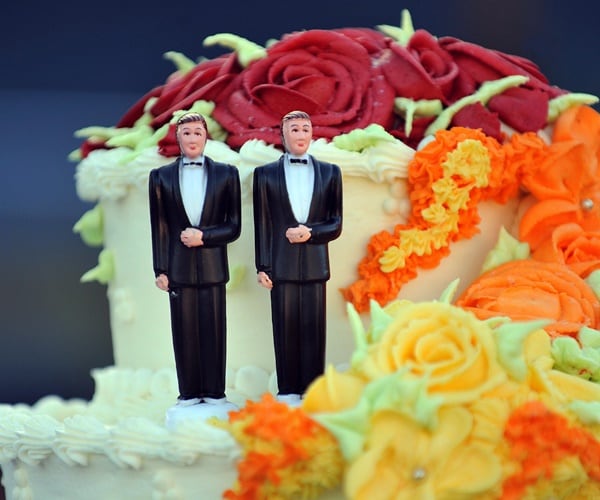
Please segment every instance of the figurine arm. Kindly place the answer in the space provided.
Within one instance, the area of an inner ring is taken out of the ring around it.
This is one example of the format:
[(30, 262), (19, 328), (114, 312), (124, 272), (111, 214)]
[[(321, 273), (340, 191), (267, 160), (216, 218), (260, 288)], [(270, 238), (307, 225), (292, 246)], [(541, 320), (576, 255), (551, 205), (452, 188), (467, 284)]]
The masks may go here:
[(218, 183), (219, 192), (215, 193), (214, 198), (218, 206), (213, 207), (224, 215), (222, 221), (217, 224), (198, 229), (201, 233), (202, 245), (211, 247), (224, 245), (233, 242), (240, 236), (241, 230), (241, 190), (240, 186), (239, 173), (236, 167), (229, 165), (218, 164), (215, 168), (220, 169), (219, 175), (226, 176), (222, 183)]
[(150, 172), (149, 183), (149, 199), (151, 230), (151, 234), (153, 261), (153, 265), (155, 276), (162, 274), (166, 274), (169, 267), (169, 233), (167, 225), (167, 218), (164, 204), (163, 193), (161, 185), (160, 174), (158, 170), (154, 170)]
[(254, 224), (255, 248), (255, 264), (258, 273), (263, 272), (270, 276), (272, 268), (271, 260), (272, 258), (271, 251), (272, 239), (271, 218), (269, 210), (267, 182), (267, 176), (264, 167), (259, 167), (254, 171), (253, 182), (253, 202)]
[(311, 224), (311, 236), (308, 243), (321, 244), (326, 243), (339, 237), (342, 230), (343, 208), (343, 188), (341, 170), (337, 165), (331, 165), (332, 168), (329, 174), (329, 179), (325, 187), (320, 188), (324, 189), (323, 198), (325, 204), (324, 211), (326, 214), (322, 222)]

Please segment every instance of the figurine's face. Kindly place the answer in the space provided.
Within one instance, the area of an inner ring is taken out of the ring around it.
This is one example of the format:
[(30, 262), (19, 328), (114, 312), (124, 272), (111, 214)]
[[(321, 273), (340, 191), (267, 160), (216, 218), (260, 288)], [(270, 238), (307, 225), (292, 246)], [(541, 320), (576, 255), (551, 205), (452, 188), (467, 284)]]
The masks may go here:
[(291, 154), (297, 156), (305, 154), (309, 147), (312, 137), (312, 125), (310, 120), (306, 119), (291, 119), (283, 123), (283, 130), (282, 130), (285, 149)]
[(197, 121), (195, 122), (190, 122), (179, 125), (177, 132), (178, 139), (182, 153), (187, 157), (193, 159), (203, 154), (207, 139), (207, 132), (201, 122)]

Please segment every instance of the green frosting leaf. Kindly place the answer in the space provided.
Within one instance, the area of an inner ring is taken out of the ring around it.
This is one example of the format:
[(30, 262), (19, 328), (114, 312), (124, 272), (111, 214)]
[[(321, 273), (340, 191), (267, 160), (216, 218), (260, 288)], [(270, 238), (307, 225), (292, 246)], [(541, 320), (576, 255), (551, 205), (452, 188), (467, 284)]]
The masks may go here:
[(81, 278), (81, 282), (90, 282), (95, 280), (102, 284), (106, 284), (113, 279), (115, 272), (114, 259), (114, 255), (112, 251), (107, 249), (105, 249), (100, 252), (98, 259), (98, 265), (84, 274)]
[(74, 232), (79, 234), (81, 238), (87, 245), (95, 247), (102, 245), (104, 236), (103, 233), (103, 209), (99, 203), (95, 207), (85, 212), (75, 224), (73, 228)]
[(583, 424), (588, 425), (600, 424), (600, 402), (594, 401), (590, 402), (577, 400), (569, 404), (569, 408), (576, 414), (578, 418)]
[(434, 122), (429, 125), (424, 134), (424, 136), (435, 134), (438, 130), (442, 130), (447, 128), (451, 122), (454, 115), (463, 108), (471, 104), (480, 103), (484, 105), (493, 97), (500, 94), (510, 88), (517, 87), (527, 82), (529, 77), (518, 75), (511, 75), (500, 79), (491, 81), (487, 81), (481, 84), (477, 91), (460, 99), (449, 106), (442, 112)]
[(401, 26), (399, 27), (388, 25), (378, 25), (377, 28), (385, 34), (394, 39), (399, 44), (406, 47), (410, 39), (415, 32), (410, 13), (407, 9), (403, 9), (401, 16)]
[(78, 148), (69, 153), (67, 159), (72, 162), (79, 162), (82, 160), (82, 156), (80, 148)]
[(236, 52), (238, 60), (243, 67), (247, 67), (252, 61), (264, 58), (268, 54), (265, 48), (240, 36), (230, 33), (221, 33), (206, 37), (203, 43), (206, 46), (221, 45), (231, 49)]
[(487, 254), (482, 267), (482, 273), (486, 272), (503, 264), (509, 261), (527, 259), (530, 255), (530, 248), (528, 244), (520, 241), (509, 234), (503, 226), (500, 230), (497, 242), (494, 248)]
[(407, 374), (407, 369), (400, 371), (375, 380), (368, 384), (363, 391), (363, 398), (367, 400), (372, 413), (377, 411), (388, 410), (395, 411), (408, 417), (428, 429), (433, 429), (437, 424), (437, 412), (443, 401), (443, 396), (432, 396), (427, 393), (428, 376), (414, 377)]
[(577, 376), (583, 379), (595, 382), (600, 382), (600, 337), (600, 332), (589, 328), (583, 327), (580, 332), (581, 346), (574, 338), (565, 336), (556, 338), (552, 344), (551, 353), (555, 363), (554, 368), (566, 373)]
[(179, 52), (173, 51), (169, 51), (164, 54), (164, 58), (174, 63), (177, 69), (181, 74), (185, 74), (192, 70), (196, 65), (195, 61), (191, 60), (186, 56)]
[(600, 270), (596, 270), (591, 273), (588, 276), (585, 280), (585, 281), (592, 289), (597, 297), (600, 298)]
[(390, 142), (394, 142), (397, 140), (390, 134), (379, 124), (372, 124), (363, 129), (355, 129), (348, 133), (339, 135), (333, 138), (332, 142), (340, 149), (350, 151), (359, 152), (369, 147), (373, 146), (382, 141)]
[(347, 303), (347, 312), (350, 326), (355, 342), (355, 349), (351, 358), (351, 365), (353, 366), (360, 365), (367, 354), (368, 346), (367, 335), (363, 325), (359, 314), (356, 310), (352, 303)]
[(396, 97), (394, 103), (395, 111), (404, 117), (405, 121), (405, 134), (408, 138), (412, 131), (413, 118), (416, 116), (423, 117), (435, 116), (440, 114), (443, 108), (442, 103), (439, 99), (431, 100), (420, 100), (416, 101), (412, 99), (403, 97)]
[(232, 291), (239, 287), (243, 281), (246, 275), (246, 266), (239, 264), (231, 267), (229, 271), (230, 276), (230, 280), (226, 283), (226, 291)]
[(333, 413), (326, 413), (312, 414), (311, 417), (330, 431), (335, 437), (339, 443), (342, 454), (347, 461), (351, 461), (357, 457), (362, 451), (364, 446), (365, 438), (369, 428), (370, 409), (367, 400), (361, 399), (357, 405), (350, 409)]
[(524, 343), (526, 338), (534, 331), (544, 327), (551, 322), (550, 320), (543, 319), (527, 322), (507, 322), (493, 329), (498, 350), (498, 361), (512, 378), (520, 382), (525, 380), (527, 373), (527, 364), (524, 355)]
[(458, 278), (452, 281), (442, 293), (440, 297), (439, 302), (447, 304), (451, 304), (454, 297), (460, 281), (461, 280)]
[(600, 331), (584, 326), (583, 326), (578, 333), (578, 337), (579, 341), (583, 347), (588, 348), (600, 349)]
[(599, 98), (595, 95), (583, 93), (568, 93), (556, 97), (550, 100), (548, 106), (548, 117), (547, 119), (548, 123), (553, 123), (564, 110), (576, 105), (592, 105), (599, 102)]
[(379, 342), (382, 336), (389, 326), (393, 322), (394, 318), (385, 312), (385, 310), (374, 300), (370, 300), (371, 327), (368, 335), (369, 343), (374, 343)]
[(74, 136), (77, 138), (89, 139), (99, 141), (97, 142), (105, 141), (121, 134), (127, 133), (132, 129), (126, 128), (109, 127), (95, 126), (90, 126), (79, 129), (74, 132)]
[(143, 125), (132, 128), (128, 128), (118, 129), (123, 131), (123, 133), (114, 136), (107, 140), (106, 144), (111, 147), (128, 147), (132, 149), (138, 149), (140, 143), (146, 142), (149, 138), (153, 137), (154, 132), (153, 128), (147, 125)]

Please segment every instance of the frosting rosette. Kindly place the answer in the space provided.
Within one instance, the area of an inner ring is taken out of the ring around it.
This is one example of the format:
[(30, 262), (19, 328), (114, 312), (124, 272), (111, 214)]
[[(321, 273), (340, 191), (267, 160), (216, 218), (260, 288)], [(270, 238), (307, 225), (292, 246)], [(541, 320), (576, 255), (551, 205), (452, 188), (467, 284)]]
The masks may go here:
[(506, 316), (515, 321), (522, 321), (545, 318), (553, 322), (544, 328), (553, 337), (565, 335), (576, 337), (581, 327), (598, 328), (600, 316), (600, 302), (591, 287), (580, 277), (566, 266), (529, 259), (507, 262), (483, 274), (470, 285), (456, 301), (456, 305), (472, 312), (480, 318), (485, 319), (497, 316)]
[(532, 257), (540, 261), (551, 262), (567, 266), (581, 277), (585, 278), (594, 271), (600, 268), (600, 233), (595, 231), (586, 231), (575, 223), (567, 223), (555, 228), (550, 236), (533, 252)]
[(527, 172), (523, 180), (523, 185), (531, 194), (535, 201), (524, 213), (519, 228), (520, 239), (527, 242), (534, 251), (550, 236), (553, 230), (560, 225), (570, 223), (578, 223), (585, 231), (597, 231), (600, 226), (600, 113), (587, 106), (573, 106), (562, 113), (555, 123), (549, 155)]
[(233, 82), (229, 92), (224, 92), (219, 96), (213, 116), (229, 133), (227, 143), (232, 147), (240, 147), (250, 139), (261, 139), (272, 144), (281, 144), (279, 125), (282, 116), (293, 109), (301, 109), (310, 114), (315, 138), (330, 138), (353, 129), (362, 128), (374, 123), (389, 127), (392, 122), (394, 92), (382, 74), (378, 58), (382, 57), (387, 44), (384, 36), (374, 30), (312, 30), (290, 34), (267, 49), (266, 57), (251, 63)]
[(445, 401), (462, 402), (475, 400), (481, 393), (489, 390), (502, 382), (506, 375), (498, 362), (492, 329), (479, 321), (470, 313), (450, 305), (432, 302), (414, 303), (408, 301), (389, 304), (394, 311), (394, 319), (381, 334), (371, 331), (372, 341), (354, 358), (353, 369), (367, 380), (374, 380), (404, 369), (411, 376), (426, 379), (428, 394), (443, 395)]

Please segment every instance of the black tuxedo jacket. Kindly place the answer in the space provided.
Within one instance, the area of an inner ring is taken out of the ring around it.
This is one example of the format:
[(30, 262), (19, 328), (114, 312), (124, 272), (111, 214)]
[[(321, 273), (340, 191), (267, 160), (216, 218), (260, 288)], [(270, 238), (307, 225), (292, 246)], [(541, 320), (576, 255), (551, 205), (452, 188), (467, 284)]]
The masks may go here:
[[(151, 171), (149, 181), (149, 192), (154, 272), (156, 276), (163, 273), (167, 275), (171, 286), (199, 286), (226, 283), (229, 277), (226, 245), (239, 237), (241, 228), (241, 208), (240, 185), (238, 170), (234, 166), (216, 162), (205, 156), (204, 165), (207, 175), (207, 183), (205, 201), (199, 226), (194, 226), (189, 220), (185, 210), (181, 193), (179, 177), (180, 158), (172, 163)], [(188, 248), (180, 240), (180, 232), (189, 227), (195, 227), (203, 231), (204, 246)]]
[(311, 158), (314, 171), (314, 185), (308, 220), (303, 224), (312, 229), (310, 239), (305, 243), (291, 244), (285, 236), (286, 228), (299, 226), (299, 222), (295, 218), (289, 199), (286, 183), (282, 156), (278, 161), (254, 169), (253, 188), (254, 222), (255, 228), (255, 262), (257, 270), (266, 272), (273, 281), (303, 282), (328, 280), (330, 276), (328, 249), (328, 242), (335, 239), (342, 233), (342, 178), (340, 168), (336, 165)]

